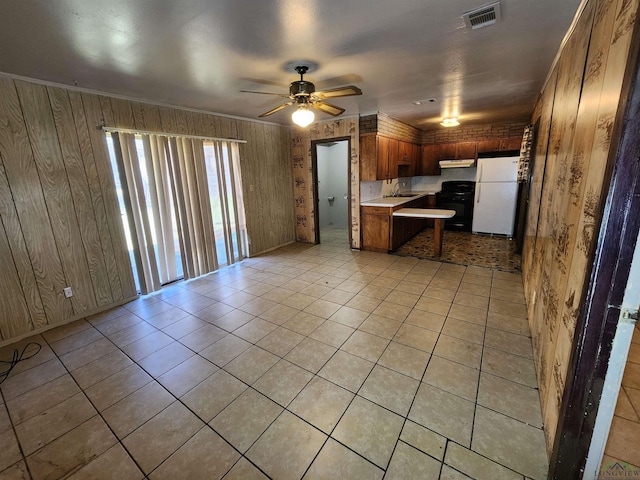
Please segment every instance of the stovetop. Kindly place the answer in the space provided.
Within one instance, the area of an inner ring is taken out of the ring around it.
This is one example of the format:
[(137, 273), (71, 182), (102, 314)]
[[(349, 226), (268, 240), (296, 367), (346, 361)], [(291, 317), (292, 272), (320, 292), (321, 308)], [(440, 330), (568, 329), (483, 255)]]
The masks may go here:
[(471, 181), (446, 181), (442, 183), (442, 187), (441, 192), (452, 193), (475, 193), (475, 182)]

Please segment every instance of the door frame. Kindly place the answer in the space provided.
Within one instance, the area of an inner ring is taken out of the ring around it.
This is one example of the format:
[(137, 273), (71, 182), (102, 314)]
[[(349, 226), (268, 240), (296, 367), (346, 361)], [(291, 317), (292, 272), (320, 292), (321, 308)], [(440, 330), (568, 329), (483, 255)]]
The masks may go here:
[(611, 143), (615, 147), (610, 150), (604, 182), (608, 187), (603, 190), (598, 221), (596, 225), (597, 237), (594, 241), (589, 279), (582, 293), (570, 363), (550, 465), (548, 478), (562, 480), (582, 478), (593, 434), (611, 354), (613, 341), (617, 330), (635, 247), (640, 229), (640, 163), (640, 53), (639, 37), (640, 27), (636, 24), (632, 42)]
[(352, 234), (353, 225), (352, 222), (352, 210), (351, 161), (349, 152), (351, 152), (351, 136), (344, 136), (342, 137), (337, 137), (311, 141), (312, 173), (312, 178), (314, 201), (314, 225), (315, 229), (314, 234), (314, 244), (320, 244), (319, 207), (318, 182), (317, 159), (317, 147), (319, 144), (334, 143), (343, 141), (347, 141), (347, 182), (348, 210), (347, 214), (348, 218), (348, 237), (349, 247), (353, 249)]

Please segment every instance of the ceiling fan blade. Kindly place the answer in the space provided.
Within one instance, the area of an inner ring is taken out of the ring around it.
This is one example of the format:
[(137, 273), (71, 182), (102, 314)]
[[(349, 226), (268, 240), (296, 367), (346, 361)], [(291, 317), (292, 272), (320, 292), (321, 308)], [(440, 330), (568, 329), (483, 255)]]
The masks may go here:
[[(277, 82), (264, 79), (252, 78), (240, 78), (239, 80), (246, 82), (254, 83), (274, 87), (281, 88), (285, 89), (288, 88), (288, 83)], [(344, 81), (340, 84), (352, 83), (356, 83), (357, 82), (352, 80), (350, 81)]]
[(268, 95), (279, 96), (285, 98), (290, 98), (290, 96), (285, 94), (276, 93), (268, 92), (250, 91), (244, 90), (240, 90), (240, 92), (245, 93), (250, 93)]
[(314, 92), (314, 96), (320, 99), (329, 98), (341, 97), (348, 96), (361, 95), (362, 91), (357, 87), (353, 85), (342, 87), (320, 91)]
[(291, 105), (295, 102), (291, 101), (274, 108), (274, 109), (271, 110), (260, 115), (259, 116), (259, 117), (263, 117), (271, 115)]
[(311, 103), (313, 107), (321, 111), (329, 114), (333, 116), (337, 116), (341, 114), (345, 111), (344, 109), (331, 104), (326, 103), (321, 101), (315, 101)]
[(346, 74), (338, 76), (327, 78), (314, 82), (319, 89), (322, 90), (328, 89), (343, 85), (356, 84), (362, 82), (363, 80), (361, 76), (356, 74)]

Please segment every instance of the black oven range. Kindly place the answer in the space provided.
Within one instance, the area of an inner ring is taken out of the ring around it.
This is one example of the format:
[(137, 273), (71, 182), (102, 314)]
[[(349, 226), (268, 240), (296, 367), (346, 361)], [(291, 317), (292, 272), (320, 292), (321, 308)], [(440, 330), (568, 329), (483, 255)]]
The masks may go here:
[(446, 181), (442, 183), (442, 188), (440, 192), (436, 193), (436, 208), (441, 209), (456, 210), (455, 216), (445, 221), (445, 230), (472, 231), (473, 210), (475, 191), (475, 182), (471, 181)]

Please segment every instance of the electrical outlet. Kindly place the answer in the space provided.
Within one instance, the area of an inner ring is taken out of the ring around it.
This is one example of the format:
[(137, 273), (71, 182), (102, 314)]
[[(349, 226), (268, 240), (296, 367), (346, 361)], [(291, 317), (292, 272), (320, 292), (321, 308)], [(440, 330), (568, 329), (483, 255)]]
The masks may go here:
[(71, 287), (67, 287), (63, 289), (63, 291), (65, 298), (69, 298), (73, 296), (73, 292)]

